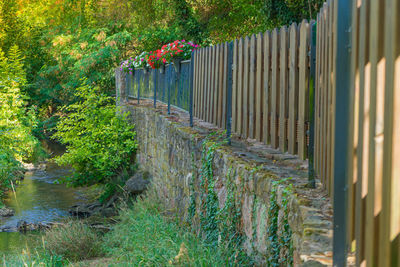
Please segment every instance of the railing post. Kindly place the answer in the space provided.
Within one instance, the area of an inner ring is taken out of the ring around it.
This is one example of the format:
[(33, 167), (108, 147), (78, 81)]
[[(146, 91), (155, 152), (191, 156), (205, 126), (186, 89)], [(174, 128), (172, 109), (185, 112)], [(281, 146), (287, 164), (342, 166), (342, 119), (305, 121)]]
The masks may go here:
[(351, 128), (350, 123), (350, 106), (353, 105), (352, 96), (354, 88), (350, 83), (350, 62), (351, 54), (350, 50), (351, 38), (351, 21), (352, 1), (344, 0), (337, 0), (335, 5), (336, 37), (336, 89), (335, 113), (334, 160), (334, 188), (333, 203), (334, 215), (333, 254), (333, 265), (338, 267), (347, 266), (348, 239), (347, 236), (347, 217), (348, 187), (350, 156), (352, 145), (350, 132)]
[[(139, 105), (140, 103), (140, 93), (141, 81), (141, 77), (142, 75), (139, 76), (138, 74), (140, 73), (138, 72), (135, 73), (138, 75), (138, 80), (137, 78), (138, 82), (138, 86), (137, 95), (137, 101)], [(142, 71), (141, 69), (140, 71)]]
[[(171, 72), (170, 70), (167, 76), (168, 84), (168, 110), (167, 112), (169, 116), (170, 114), (170, 101), (171, 93), (170, 95), (171, 87)], [(171, 64), (170, 67), (171, 69)]]
[(190, 82), (190, 93), (189, 109), (190, 121), (190, 127), (193, 127), (193, 89), (194, 71), (194, 65), (195, 51), (192, 51), (191, 55), (190, 68), (190, 72), (189, 76)]
[(129, 73), (125, 73), (125, 75), (123, 77), (125, 76), (125, 88), (124, 93), (125, 101), (128, 101), (129, 99), (129, 95), (130, 79), (130, 75)]
[(232, 83), (233, 81), (232, 76), (233, 68), (232, 70), (233, 64), (233, 42), (228, 43), (227, 64), (227, 97), (226, 101), (227, 105), (226, 124), (226, 126), (228, 143), (230, 146), (231, 142), (231, 135), (232, 115)]
[(309, 56), (310, 60), (310, 67), (309, 90), (309, 116), (310, 120), (309, 133), (308, 161), (308, 183), (311, 188), (315, 188), (315, 182), (314, 159), (314, 141), (315, 111), (315, 80), (316, 58), (316, 28), (317, 26), (315, 22), (316, 21), (312, 21), (310, 27), (310, 52)]
[(153, 79), (154, 95), (154, 101), (153, 105), (154, 103), (154, 108), (156, 108), (157, 94), (157, 69), (153, 69)]

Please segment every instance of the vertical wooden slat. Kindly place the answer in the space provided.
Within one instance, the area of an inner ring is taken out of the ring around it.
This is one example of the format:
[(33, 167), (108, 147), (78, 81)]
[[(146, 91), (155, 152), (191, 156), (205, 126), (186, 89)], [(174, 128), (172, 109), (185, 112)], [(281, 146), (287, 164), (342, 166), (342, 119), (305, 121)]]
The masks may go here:
[(328, 8), (328, 4), (324, 2), (323, 11), (323, 17), (324, 22), (323, 27), (323, 56), (322, 61), (323, 67), (322, 88), (323, 92), (322, 99), (322, 125), (321, 136), (323, 141), (322, 154), (322, 159), (321, 174), (323, 183), (326, 189), (330, 189), (327, 183), (327, 177), (326, 173), (327, 165), (327, 147), (328, 145), (326, 137), (327, 135), (327, 125), (328, 121), (327, 108), (328, 103), (327, 102), (327, 97), (328, 93), (327, 91), (328, 63)]
[(243, 51), (244, 60), (243, 79), (243, 130), (242, 135), (245, 139), (246, 138), (250, 135), (248, 135), (249, 107), (249, 55), (249, 47), (250, 41), (248, 36), (246, 36), (244, 40)]
[(222, 125), (224, 129), (226, 128), (226, 124), (227, 108), (227, 83), (228, 61), (228, 44), (226, 41), (223, 45), (223, 52), (224, 50), (223, 57), (223, 78), (224, 76), (223, 83), (223, 110)]
[(299, 59), (299, 81), (298, 114), (298, 136), (297, 140), (298, 144), (298, 154), (301, 159), (306, 159), (306, 130), (305, 125), (307, 112), (308, 86), (308, 56), (309, 34), (309, 24), (304, 19), (300, 26), (300, 36)]
[(279, 105), (279, 78), (278, 80), (279, 74), (279, 48), (278, 50), (279, 44), (279, 37), (278, 30), (274, 29), (272, 33), (272, 69), (271, 100), (271, 143), (272, 147), (277, 148), (278, 146), (278, 133), (277, 124)]
[[(383, 46), (380, 40), (384, 39), (383, 33), (384, 29), (379, 21), (383, 20), (382, 14), (383, 8), (382, 4), (377, 1), (371, 1), (369, 32), (369, 43), (370, 77), (370, 93), (369, 100), (370, 104), (369, 113), (369, 124), (368, 135), (368, 145), (369, 149), (368, 160), (368, 165), (370, 169), (368, 173), (368, 192), (366, 200), (366, 211), (365, 236), (365, 258), (367, 266), (378, 266), (378, 251), (374, 248), (377, 243), (379, 234), (378, 223), (378, 215), (381, 209), (380, 205), (381, 193), (380, 189), (382, 180), (382, 168), (380, 167), (382, 163), (382, 140), (383, 128), (378, 130), (378, 124), (383, 124), (382, 117), (383, 114), (379, 114), (380, 118), (378, 123), (377, 110), (377, 105), (383, 106), (383, 102), (378, 103), (378, 100), (382, 101), (382, 95), (378, 98), (377, 90), (378, 86), (378, 63), (383, 56)], [(383, 89), (380, 85), (379, 90)], [(375, 164), (377, 161), (378, 165)]]
[(237, 81), (238, 77), (238, 41), (235, 39), (233, 42), (233, 67), (232, 65), (233, 70), (232, 95), (232, 130), (233, 132), (237, 132), (237, 112), (238, 104), (237, 106), (238, 92), (238, 85)]
[(207, 92), (206, 105), (207, 105), (205, 121), (210, 122), (211, 122), (212, 104), (211, 100), (212, 90), (212, 66), (213, 66), (212, 47), (208, 47), (207, 51), (208, 55), (207, 74)]
[(298, 62), (298, 28), (296, 23), (293, 23), (290, 27), (290, 36), (289, 40), (290, 44), (289, 59), (289, 108), (288, 131), (288, 153), (293, 154), (297, 153), (296, 148), (297, 141), (296, 138), (297, 125), (298, 105), (298, 97), (299, 93), (298, 80), (299, 73)]
[(195, 117), (199, 117), (199, 111), (200, 93), (200, 54), (198, 49), (195, 53), (195, 69), (194, 73), (195, 77), (195, 99), (194, 104), (195, 102), (194, 115)]
[(215, 72), (216, 63), (215, 50), (215, 46), (212, 46), (211, 49), (211, 63), (210, 70), (211, 74), (210, 79), (210, 95), (209, 99), (210, 109), (209, 108), (210, 112), (208, 119), (208, 121), (214, 124), (215, 124), (214, 118), (214, 114), (216, 114), (216, 108), (217, 108), (215, 104), (216, 97), (215, 94), (216, 91), (215, 86), (215, 76), (216, 70)]
[(219, 90), (219, 125), (222, 129), (224, 127), (223, 122), (223, 115), (224, 117), (223, 108), (223, 100), (224, 102), (223, 95), (223, 87), (225, 79), (226, 79), (224, 75), (224, 49), (223, 44), (219, 44), (219, 56), (218, 54), (219, 60), (219, 67), (218, 65), (219, 71), (219, 86), (218, 84)]
[(248, 134), (250, 138), (254, 139), (255, 137), (255, 89), (256, 61), (256, 38), (254, 34), (251, 36), (249, 50), (250, 48), (249, 57), (249, 96), (248, 105), (249, 115), (248, 128), (249, 126)]
[(400, 193), (399, 158), (394, 157), (399, 155), (399, 96), (399, 58), (399, 19), (398, 15), (400, 4), (398, 0), (385, 0), (385, 10), (384, 57), (386, 61), (385, 77), (384, 142), (383, 168), (382, 189), (382, 208), (379, 223), (380, 227), (379, 232), (379, 266), (400, 266), (399, 252), (400, 240), (400, 220), (399, 197)]
[(320, 129), (320, 100), (321, 90), (320, 85), (321, 69), (321, 65), (320, 61), (321, 57), (321, 23), (322, 23), (320, 14), (318, 14), (317, 21), (317, 33), (316, 56), (316, 67), (315, 90), (315, 145), (315, 152), (314, 158), (316, 174), (316, 178), (320, 176), (320, 142), (321, 142), (319, 133)]
[(264, 60), (263, 81), (264, 85), (263, 90), (263, 141), (266, 145), (270, 143), (270, 109), (271, 107), (270, 98), (271, 68), (271, 41), (270, 32), (268, 31), (264, 33)]
[(367, 183), (368, 167), (365, 163), (365, 158), (368, 157), (368, 147), (366, 147), (366, 141), (363, 137), (368, 137), (368, 131), (365, 133), (364, 123), (368, 129), (369, 127), (369, 117), (365, 112), (365, 108), (369, 109), (369, 88), (367, 88), (366, 79), (367, 79), (366, 68), (368, 61), (368, 37), (367, 33), (368, 25), (368, 16), (369, 0), (364, 0), (361, 6), (360, 15), (359, 58), (358, 57), (359, 63), (360, 91), (360, 102), (359, 109), (360, 119), (358, 122), (358, 136), (359, 144), (357, 149), (358, 159), (357, 163), (358, 167), (356, 194), (356, 242), (356, 264), (359, 266), (365, 257), (364, 248), (365, 244), (364, 239), (365, 238), (364, 229), (365, 204), (367, 191)]
[(256, 61), (257, 59), (256, 66), (256, 94), (255, 98), (256, 104), (256, 110), (255, 137), (258, 141), (262, 141), (262, 137), (263, 135), (262, 131), (263, 127), (262, 128), (263, 119), (262, 117), (264, 112), (263, 111), (263, 89), (262, 87), (263, 81), (263, 36), (260, 32), (257, 36), (257, 45), (256, 54), (257, 56)]
[(237, 130), (236, 130), (239, 135), (242, 135), (243, 129), (243, 44), (244, 42), (242, 37), (239, 41), (238, 50), (238, 98), (237, 96), (238, 103), (238, 107), (237, 112), (238, 110), (237, 119)]
[(200, 97), (199, 114), (199, 118), (202, 119), (203, 119), (204, 111), (205, 107), (204, 105), (205, 89), (204, 91), (205, 85), (205, 48), (202, 48), (200, 51), (200, 62), (201, 60), (200, 69)]
[(348, 180), (349, 190), (348, 219), (349, 244), (353, 244), (355, 239), (355, 222), (356, 212), (355, 201), (356, 203), (355, 194), (355, 189), (357, 181), (357, 155), (356, 151), (358, 143), (358, 115), (359, 95), (359, 85), (358, 64), (359, 22), (359, 11), (358, 2), (354, 0), (353, 2), (352, 15), (352, 43), (351, 68), (350, 83), (352, 86), (354, 94), (353, 100), (354, 104), (350, 108), (350, 121), (349, 121), (351, 129), (350, 135), (353, 137), (352, 153), (351, 159), (352, 161), (349, 168), (349, 182)]
[(333, 23), (334, 13), (334, 0), (329, 3), (328, 16), (328, 70), (327, 81), (328, 97), (327, 95), (328, 102), (327, 111), (328, 115), (327, 128), (327, 162), (326, 173), (327, 183), (329, 183), (329, 195), (333, 196), (333, 167), (333, 159), (332, 155), (333, 149), (333, 136), (334, 110), (333, 97), (335, 89), (333, 83), (333, 70), (334, 72), (333, 64), (333, 60), (334, 40), (333, 31), (334, 27)]
[(288, 111), (288, 52), (288, 34), (286, 26), (283, 26), (280, 31), (280, 90), (279, 88), (280, 94), (280, 98), (279, 121), (279, 149), (283, 152), (287, 150), (287, 132), (286, 123)]

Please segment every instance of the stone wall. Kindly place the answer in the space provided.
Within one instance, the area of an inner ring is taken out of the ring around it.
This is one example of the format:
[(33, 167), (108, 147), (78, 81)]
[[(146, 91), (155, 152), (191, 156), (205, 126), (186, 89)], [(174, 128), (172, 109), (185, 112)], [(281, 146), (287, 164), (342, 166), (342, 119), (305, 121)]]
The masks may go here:
[[(245, 236), (245, 246), (249, 254), (253, 255), (259, 264), (265, 265), (267, 261), (267, 248), (269, 244), (267, 230), (269, 223), (268, 213), (271, 190), (275, 182), (287, 178), (291, 178), (276, 186), (277, 197), (275, 202), (282, 207), (284, 188), (291, 184), (292, 190), (287, 199), (288, 222), (291, 230), (294, 251), (293, 255), (295, 265), (308, 265), (317, 261), (327, 264), (331, 263), (332, 221), (332, 211), (326, 193), (320, 186), (316, 189), (307, 189), (307, 163), (287, 154), (282, 154), (259, 143), (233, 137), (232, 146), (224, 145), (218, 148), (215, 152), (213, 162), (213, 174), (215, 178), (215, 188), (221, 208), (226, 198), (227, 174), (230, 173), (230, 180), (240, 189), (235, 197), (236, 201), (240, 205), (241, 217), (240, 229)], [(187, 219), (190, 200), (191, 183), (195, 183), (196, 192), (199, 186), (199, 174), (201, 167), (202, 144), (209, 133), (216, 130), (212, 125), (196, 120), (194, 129), (188, 126), (188, 113), (172, 108), (172, 114), (167, 116), (165, 106), (159, 104), (157, 109), (152, 108), (150, 101), (146, 106), (146, 101), (141, 101), (141, 105), (135, 105), (136, 101), (121, 101), (117, 103), (124, 110), (130, 113), (129, 117), (136, 127), (139, 150), (138, 156), (140, 167), (148, 171), (152, 174), (154, 184), (159, 194), (167, 206), (174, 210), (182, 221)], [(284, 215), (280, 209), (277, 223), (281, 226)]]

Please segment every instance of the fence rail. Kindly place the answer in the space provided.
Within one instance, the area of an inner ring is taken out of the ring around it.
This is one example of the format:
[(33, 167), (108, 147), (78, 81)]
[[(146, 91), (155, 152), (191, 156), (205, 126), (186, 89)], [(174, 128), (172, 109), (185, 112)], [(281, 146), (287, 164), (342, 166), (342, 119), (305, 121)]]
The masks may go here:
[[(138, 98), (145, 97), (164, 102), (189, 111), (191, 115), (234, 133), (242, 138), (254, 139), (305, 160), (310, 153), (315, 173), (331, 197), (337, 200), (341, 198), (348, 199), (347, 207), (336, 209), (334, 216), (344, 218), (347, 240), (335, 248), (346, 249), (351, 244), (356, 253), (356, 266), (400, 266), (400, 51), (400, 2), (396, 0), (352, 0), (352, 9), (339, 10), (339, 0), (328, 0), (323, 6), (317, 17), (316, 24), (305, 21), (280, 28), (197, 50), (192, 55), (192, 60), (181, 63), (180, 72), (175, 71), (173, 64), (166, 66), (165, 72), (137, 70), (134, 75), (128, 75), (126, 82), (128, 96)], [(351, 12), (351, 22), (350, 81), (348, 85), (348, 97), (341, 94), (339, 99), (337, 84), (343, 84), (337, 54), (340, 49), (350, 49), (345, 43), (339, 43), (339, 37), (350, 32), (339, 32), (339, 12)], [(337, 180), (339, 151), (348, 150), (350, 157), (344, 160), (349, 169), (340, 179), (344, 179), (348, 186), (339, 189)], [(338, 103), (350, 103), (346, 107), (345, 118), (336, 118)], [(350, 133), (349, 146), (343, 149), (338, 132)], [(342, 119), (351, 122), (347, 125), (339, 123)], [(309, 139), (311, 130), (315, 138)], [(338, 124), (344, 129), (335, 129)]]

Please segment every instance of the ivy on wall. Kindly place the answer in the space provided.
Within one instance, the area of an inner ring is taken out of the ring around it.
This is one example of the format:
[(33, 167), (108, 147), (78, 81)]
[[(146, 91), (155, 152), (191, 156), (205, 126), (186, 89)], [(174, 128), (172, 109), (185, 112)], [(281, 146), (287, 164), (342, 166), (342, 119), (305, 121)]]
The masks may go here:
[[(206, 243), (211, 247), (219, 246), (224, 248), (225, 253), (229, 253), (230, 264), (235, 265), (250, 265), (254, 264), (253, 260), (249, 257), (244, 249), (243, 243), (245, 239), (242, 223), (242, 201), (247, 182), (253, 179), (255, 174), (259, 168), (251, 168), (249, 176), (240, 178), (238, 184), (235, 180), (236, 174), (232, 167), (229, 168), (224, 183), (226, 194), (224, 205), (220, 208), (217, 192), (215, 188), (217, 180), (214, 176), (213, 164), (215, 151), (226, 143), (223, 133), (219, 135), (215, 133), (210, 135), (202, 142), (201, 168), (197, 169), (195, 162), (194, 152), (192, 152), (192, 165), (193, 171), (198, 175), (193, 175), (189, 185), (190, 195), (190, 200), (187, 215), (187, 222), (202, 235)], [(268, 212), (268, 221), (267, 232), (268, 236), (267, 247), (267, 257), (265, 260), (268, 266), (293, 266), (293, 251), (292, 232), (288, 222), (288, 210), (289, 197), (292, 193), (292, 186), (290, 185), (283, 188), (281, 202), (278, 206), (277, 194), (278, 186), (282, 186), (284, 180), (273, 182), (270, 194)], [(257, 232), (257, 225), (256, 214), (259, 201), (253, 191), (253, 207), (252, 211), (253, 223), (253, 252), (257, 250), (255, 247)], [(283, 217), (279, 218), (280, 210)]]
[[(289, 225), (288, 218), (288, 210), (289, 195), (293, 193), (292, 185), (284, 186), (282, 192), (281, 206), (279, 206), (277, 198), (277, 191), (279, 187), (285, 180), (281, 180), (272, 182), (272, 188), (270, 194), (268, 214), (268, 226), (267, 231), (269, 244), (268, 242), (267, 252), (268, 258), (267, 260), (268, 266), (276, 267), (283, 266), (293, 266), (293, 252), (292, 231)], [(279, 213), (281, 209), (283, 212), (283, 216), (279, 222)]]

